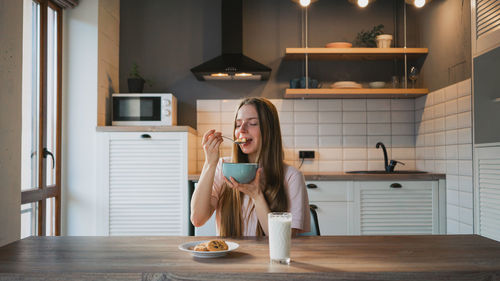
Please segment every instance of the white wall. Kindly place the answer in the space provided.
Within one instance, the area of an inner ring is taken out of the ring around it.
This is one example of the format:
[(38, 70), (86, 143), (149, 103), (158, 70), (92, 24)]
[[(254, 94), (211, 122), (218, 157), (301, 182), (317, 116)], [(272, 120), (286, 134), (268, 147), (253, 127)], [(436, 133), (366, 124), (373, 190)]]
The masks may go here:
[(21, 124), (22, 102), (22, 55), (23, 13), (23, 1), (0, 0), (0, 86), (0, 130), (0, 242), (0, 246), (19, 239), (20, 235), (21, 167)]
[(97, 114), (98, 28), (98, 0), (84, 0), (75, 9), (66, 9), (63, 14), (63, 83), (63, 122), (62, 127), (63, 131), (62, 142), (63, 147), (62, 172), (62, 235), (96, 235), (96, 134)]

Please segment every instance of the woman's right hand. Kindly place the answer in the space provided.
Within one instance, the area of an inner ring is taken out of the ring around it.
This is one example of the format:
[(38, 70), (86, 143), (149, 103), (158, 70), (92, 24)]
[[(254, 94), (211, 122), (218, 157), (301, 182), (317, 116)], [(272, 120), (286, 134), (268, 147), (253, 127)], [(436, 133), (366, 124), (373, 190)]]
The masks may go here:
[(205, 162), (209, 164), (213, 164), (216, 165), (219, 159), (219, 147), (223, 140), (222, 138), (222, 134), (219, 132), (217, 132), (213, 129), (208, 131), (204, 134), (202, 141), (202, 145), (205, 155)]

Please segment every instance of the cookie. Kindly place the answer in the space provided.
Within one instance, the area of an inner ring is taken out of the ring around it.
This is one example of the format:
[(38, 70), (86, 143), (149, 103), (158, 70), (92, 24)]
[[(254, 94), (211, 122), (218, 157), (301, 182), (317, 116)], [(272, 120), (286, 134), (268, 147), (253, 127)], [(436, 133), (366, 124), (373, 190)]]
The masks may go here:
[(208, 242), (207, 243), (207, 247), (208, 251), (221, 251), (228, 250), (228, 245), (222, 240), (212, 240)]
[(196, 245), (193, 250), (196, 251), (209, 251), (207, 247), (206, 243), (201, 243), (197, 245)]

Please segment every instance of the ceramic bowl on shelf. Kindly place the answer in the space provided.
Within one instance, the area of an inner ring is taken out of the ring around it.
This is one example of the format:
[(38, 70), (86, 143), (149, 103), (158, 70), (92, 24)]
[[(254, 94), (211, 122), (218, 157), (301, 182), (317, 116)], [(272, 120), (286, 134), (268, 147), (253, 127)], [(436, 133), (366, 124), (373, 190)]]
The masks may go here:
[(331, 88), (362, 88), (362, 85), (353, 81), (340, 81), (333, 83), (331, 86)]
[(352, 44), (348, 42), (329, 42), (331, 43), (327, 43), (325, 47), (328, 48), (351, 48), (352, 46)]
[(375, 81), (374, 82), (370, 82), (367, 84), (371, 87), (369, 88), (384, 88), (386, 84), (386, 82), (382, 81)]

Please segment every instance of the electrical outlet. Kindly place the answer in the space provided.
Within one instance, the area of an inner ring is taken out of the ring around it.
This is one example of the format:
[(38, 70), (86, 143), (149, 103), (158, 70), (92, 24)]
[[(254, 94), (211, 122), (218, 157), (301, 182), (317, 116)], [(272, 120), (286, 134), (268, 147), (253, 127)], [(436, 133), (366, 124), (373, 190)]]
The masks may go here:
[(315, 151), (299, 151), (299, 159), (314, 159), (315, 157)]

